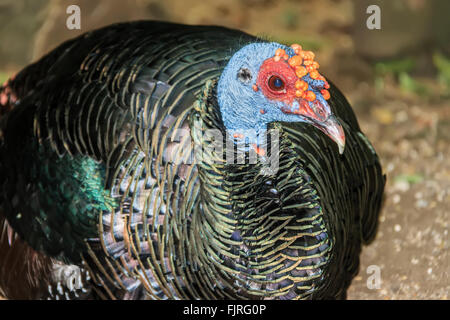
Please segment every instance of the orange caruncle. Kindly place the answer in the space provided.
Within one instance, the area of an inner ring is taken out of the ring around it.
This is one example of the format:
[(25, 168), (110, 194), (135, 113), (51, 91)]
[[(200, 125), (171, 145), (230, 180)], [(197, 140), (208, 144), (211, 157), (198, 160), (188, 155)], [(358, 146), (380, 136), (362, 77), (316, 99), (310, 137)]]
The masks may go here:
[(311, 102), (315, 100), (316, 98), (316, 96), (314, 92), (312, 91), (306, 91), (305, 96), (306, 100), (311, 101)]
[(321, 93), (324, 99), (326, 100), (330, 99), (330, 94), (328, 90), (324, 89), (320, 91), (322, 92)]
[(297, 66), (295, 69), (296, 74), (298, 78), (302, 78), (304, 76), (308, 74), (308, 73), (305, 67), (301, 66)]
[(292, 44), (291, 47), (294, 51), (302, 51), (302, 46), (298, 44)]
[(308, 88), (308, 83), (302, 80), (297, 80), (295, 84), (295, 87), (300, 90), (300, 89), (304, 91), (306, 91)]
[(296, 55), (292, 57), (288, 60), (289, 65), (292, 67), (298, 66), (302, 64), (302, 58)]
[(313, 79), (318, 79), (320, 75), (318, 71), (316, 70), (314, 70), (310, 72), (310, 77)]
[(286, 50), (284, 50), (280, 48), (276, 50), (275, 55), (275, 56), (279, 56), (280, 57), (285, 55), (286, 54), (285, 51)]
[(309, 73), (315, 70), (313, 66), (312, 65), (308, 65), (307, 67), (306, 65), (306, 69), (308, 73)]
[(315, 56), (315, 54), (311, 51), (305, 51), (305, 58), (308, 60), (314, 60)]

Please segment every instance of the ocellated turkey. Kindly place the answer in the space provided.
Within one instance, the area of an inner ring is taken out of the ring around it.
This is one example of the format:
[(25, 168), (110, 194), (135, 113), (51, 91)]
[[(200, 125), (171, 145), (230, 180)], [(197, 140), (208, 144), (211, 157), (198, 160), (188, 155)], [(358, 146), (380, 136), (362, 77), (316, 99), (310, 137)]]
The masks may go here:
[[(0, 290), (7, 298), (54, 299), (324, 299), (345, 298), (347, 288), (358, 271), (361, 246), (374, 240), (385, 181), (377, 154), (360, 128), (349, 104), (340, 91), (320, 73), (313, 53), (295, 45), (290, 47), (222, 27), (191, 26), (151, 21), (139, 21), (113, 25), (87, 33), (64, 43), (36, 62), (23, 69), (0, 89)], [(243, 157), (229, 162), (229, 154)], [(276, 168), (268, 169), (272, 160), (276, 161)]]

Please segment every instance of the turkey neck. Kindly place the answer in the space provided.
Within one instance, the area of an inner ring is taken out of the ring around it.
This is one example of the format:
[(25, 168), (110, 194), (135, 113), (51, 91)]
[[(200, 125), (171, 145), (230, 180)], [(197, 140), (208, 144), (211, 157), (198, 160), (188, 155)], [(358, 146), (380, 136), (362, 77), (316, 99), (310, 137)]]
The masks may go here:
[[(280, 136), (280, 142), (278, 154), (280, 159), (278, 172), (271, 174), (263, 174), (263, 164), (260, 160), (253, 164), (227, 164), (225, 151), (214, 147), (214, 137), (205, 133), (210, 128), (225, 135), (215, 95), (216, 81), (211, 81), (206, 84), (203, 94), (195, 104), (190, 118), (191, 132), (199, 178), (201, 182), (199, 204), (192, 217), (191, 243), (196, 243), (197, 249), (193, 251), (206, 274), (214, 274), (223, 297), (260, 298), (266, 291), (265, 298), (283, 297), (288, 298), (299, 298), (308, 296), (313, 290), (312, 280), (320, 277), (329, 257), (329, 253), (332, 247), (324, 222), (318, 196), (292, 149), (290, 140)], [(281, 135), (284, 135), (281, 124), (273, 124), (270, 129), (278, 129)], [(235, 296), (228, 296), (228, 292), (234, 292)]]

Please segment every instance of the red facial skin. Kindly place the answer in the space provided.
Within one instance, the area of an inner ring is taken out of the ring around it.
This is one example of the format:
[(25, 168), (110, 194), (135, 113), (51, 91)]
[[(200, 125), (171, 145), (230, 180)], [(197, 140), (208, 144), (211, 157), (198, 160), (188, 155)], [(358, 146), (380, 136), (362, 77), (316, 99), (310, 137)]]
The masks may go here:
[[(290, 105), (296, 97), (295, 92), (296, 92), (295, 83), (298, 79), (293, 69), (283, 60), (277, 62), (273, 59), (269, 57), (262, 65), (259, 71), (257, 82), (257, 87), (261, 89), (263, 94), (269, 99), (273, 100), (277, 100)], [(278, 76), (284, 82), (285, 86), (283, 91), (275, 91), (268, 87), (268, 80), (273, 76)]]
[[(297, 89), (295, 86), (296, 81), (299, 80), (293, 68), (283, 59), (276, 61), (272, 58), (270, 58), (264, 61), (259, 71), (258, 77), (256, 82), (257, 86), (268, 99), (280, 101), (286, 104), (286, 107), (282, 108), (282, 111), (287, 114), (295, 114), (305, 116), (322, 122), (326, 116), (326, 110), (320, 101), (316, 99), (312, 102), (315, 110), (312, 109), (307, 100), (296, 96)], [(284, 90), (278, 91), (271, 89), (268, 84), (269, 80), (272, 76), (278, 76), (284, 83)], [(293, 109), (290, 107), (296, 99), (299, 104), (299, 109)]]

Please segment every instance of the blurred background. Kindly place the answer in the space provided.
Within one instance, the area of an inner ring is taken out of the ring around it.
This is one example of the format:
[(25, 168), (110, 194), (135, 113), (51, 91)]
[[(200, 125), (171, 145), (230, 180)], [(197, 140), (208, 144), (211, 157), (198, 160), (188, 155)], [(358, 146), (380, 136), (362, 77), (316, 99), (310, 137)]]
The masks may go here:
[[(363, 250), (360, 274), (354, 280), (348, 295), (348, 299), (449, 299), (449, 237), (448, 233), (450, 204), (450, 75), (450, 0), (314, 0), (101, 0), (0, 0), (0, 82), (4, 81), (29, 63), (36, 60), (63, 41), (95, 28), (121, 21), (144, 19), (163, 20), (191, 24), (220, 25), (238, 29), (286, 44), (298, 42), (306, 49), (314, 51), (321, 66), (320, 70), (342, 90), (357, 113), (362, 129), (369, 137), (381, 158), (387, 177), (386, 200), (377, 237), (373, 244)], [(77, 4), (81, 10), (81, 30), (69, 30), (66, 26), (67, 6)], [(365, 9), (374, 4), (381, 8), (381, 29), (369, 30), (365, 23), (370, 16)], [(369, 290), (367, 283), (371, 275), (366, 271), (369, 265), (379, 266), (381, 271), (381, 288)]]

